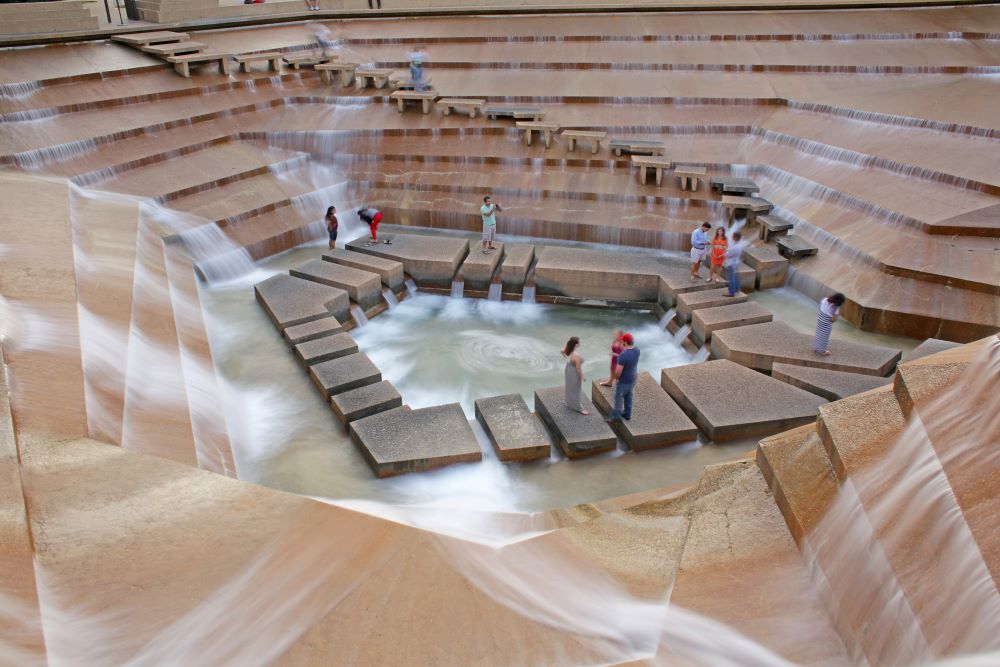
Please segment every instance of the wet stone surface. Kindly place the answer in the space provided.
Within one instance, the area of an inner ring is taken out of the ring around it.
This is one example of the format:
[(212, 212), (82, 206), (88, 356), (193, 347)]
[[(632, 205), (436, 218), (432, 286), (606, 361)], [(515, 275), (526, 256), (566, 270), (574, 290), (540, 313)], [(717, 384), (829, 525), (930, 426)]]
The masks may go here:
[(551, 444), (550, 438), (538, 417), (532, 413), (521, 395), (516, 393), (475, 400), (475, 410), (476, 418), (488, 436), (501, 461), (530, 461), (549, 457)]
[[(616, 422), (613, 426), (614, 430), (630, 448), (636, 451), (651, 449), (694, 440), (697, 436), (697, 427), (684, 413), (649, 373), (640, 373), (633, 394), (633, 409), (630, 421)], [(602, 387), (598, 382), (594, 382), (592, 388), (593, 403), (603, 415), (610, 416), (613, 408), (615, 387)]]
[(885, 377), (815, 368), (779, 363), (774, 363), (772, 369), (772, 377), (832, 401), (840, 399), (887, 385), (893, 380), (889, 377)]
[(535, 409), (566, 458), (579, 458), (613, 450), (617, 444), (617, 438), (602, 416), (594, 407), (584, 394), (582, 398), (583, 409), (590, 411), (589, 415), (584, 415), (568, 408), (565, 404), (564, 387), (560, 386), (536, 391), (534, 395)]

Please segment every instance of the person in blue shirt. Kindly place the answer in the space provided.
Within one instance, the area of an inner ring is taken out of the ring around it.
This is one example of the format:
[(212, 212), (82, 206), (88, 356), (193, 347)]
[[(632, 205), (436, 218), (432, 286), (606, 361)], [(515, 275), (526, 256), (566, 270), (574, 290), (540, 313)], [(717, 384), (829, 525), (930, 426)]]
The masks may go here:
[[(709, 233), (711, 229), (711, 224), (706, 221), (693, 231), (691, 235), (691, 249), (690, 253), (691, 265), (691, 281), (696, 282), (699, 278), (699, 267), (708, 258), (708, 250), (711, 240)], [(706, 281), (711, 283), (711, 273)]]
[(641, 350), (634, 346), (634, 339), (631, 334), (627, 333), (620, 338), (623, 349), (619, 355), (615, 372), (615, 400), (613, 410), (608, 422), (623, 420), (630, 420), (632, 411), (633, 399), (633, 392), (637, 379), (637, 368)]

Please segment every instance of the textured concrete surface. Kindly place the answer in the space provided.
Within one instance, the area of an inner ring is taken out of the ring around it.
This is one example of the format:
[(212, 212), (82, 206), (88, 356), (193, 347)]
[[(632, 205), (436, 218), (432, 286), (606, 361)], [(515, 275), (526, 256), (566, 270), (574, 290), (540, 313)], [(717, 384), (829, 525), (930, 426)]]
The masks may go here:
[(905, 426), (905, 419), (891, 387), (887, 386), (822, 406), (817, 424), (817, 430), (839, 477), (843, 479), (852, 473), (869, 467), (881, 459)]
[[(708, 283), (703, 279), (708, 276), (708, 271), (704, 266), (700, 270), (700, 279), (694, 282), (690, 281), (690, 268), (687, 264), (687, 268), (674, 270), (663, 274), (658, 287), (659, 303), (666, 308), (676, 307), (678, 296), (682, 294), (718, 289), (720, 283)], [(742, 264), (738, 270), (738, 280), (740, 289), (744, 291), (752, 290), (754, 285), (754, 271)]]
[(527, 274), (535, 255), (535, 247), (527, 244), (505, 244), (505, 255), (501, 269), (501, 278), (504, 292), (519, 292), (523, 289)]
[(349, 310), (349, 297), (346, 291), (336, 288), (308, 281), (287, 274), (279, 274), (255, 285), (255, 293), (258, 300), (276, 326), (281, 329), (328, 317), (332, 315), (341, 321), (347, 320)]
[(381, 234), (380, 238), (392, 240), (391, 246), (381, 243), (371, 246), (365, 246), (366, 236), (350, 242), (347, 247), (353, 252), (359, 252), (401, 262), (405, 272), (409, 275), (420, 285), (443, 288), (449, 288), (459, 266), (468, 254), (469, 242), (458, 238), (395, 233), (396, 234)]
[(757, 303), (758, 302), (746, 302), (701, 309), (694, 311), (691, 323), (692, 337), (697, 344), (701, 345), (711, 338), (712, 333), (717, 330), (773, 321), (773, 314), (766, 308)]
[[(640, 373), (633, 394), (633, 412), (630, 420), (614, 423), (612, 427), (620, 438), (633, 450), (639, 451), (692, 441), (697, 438), (697, 429), (695, 425), (649, 373)], [(603, 415), (610, 416), (613, 408), (614, 396), (614, 387), (602, 387), (596, 380), (592, 385), (592, 395), (594, 404)]]
[(427, 470), (455, 463), (480, 461), (482, 454), (478, 442), (459, 404), (455, 403), (416, 410), (399, 407), (351, 422), (349, 428), (352, 439), (359, 448), (377, 476), (385, 477), (408, 472)]
[(960, 346), (960, 344), (949, 341), (931, 338), (925, 340), (913, 349), (903, 354), (902, 362), (914, 361), (914, 360), (929, 356), (945, 350), (953, 349)]
[(548, 458), (550, 456), (551, 440), (539, 418), (533, 414), (520, 394), (508, 394), (475, 400), (475, 411), (476, 419), (482, 426), (501, 461), (529, 461)]
[(343, 328), (336, 318), (331, 316), (286, 328), (282, 334), (288, 344), (292, 346), (342, 332)]
[(663, 369), (661, 382), (664, 389), (711, 440), (718, 441), (761, 435), (767, 435), (815, 421), (819, 406), (827, 402), (814, 395), (727, 360), (722, 359), (671, 368)]
[(742, 292), (737, 292), (733, 297), (727, 296), (729, 288), (717, 288), (691, 292), (678, 295), (676, 305), (677, 315), (685, 322), (689, 322), (695, 311), (705, 308), (711, 308), (747, 302), (747, 296)]
[(356, 353), (316, 364), (309, 367), (309, 375), (313, 382), (326, 397), (360, 387), (380, 382), (382, 378), (379, 370), (363, 352)]
[(759, 290), (783, 286), (787, 276), (789, 263), (788, 259), (780, 255), (774, 247), (769, 245), (760, 245), (758, 246), (750, 246), (745, 249), (743, 255), (743, 262), (755, 271), (755, 288)]
[(713, 333), (711, 349), (714, 357), (732, 360), (744, 366), (769, 373), (774, 362), (885, 376), (891, 373), (901, 356), (901, 351), (883, 347), (837, 340), (836, 323), (829, 347), (832, 354), (826, 357), (816, 354), (812, 348), (813, 336), (799, 333), (783, 321), (771, 322), (721, 330)]
[(343, 332), (294, 345), (295, 353), (300, 362), (307, 366), (353, 354), (358, 352), (358, 345), (350, 335)]
[(892, 378), (801, 366), (775, 362), (772, 368), (772, 377), (820, 396), (830, 401), (834, 401), (871, 390), (892, 383)]
[(291, 269), (290, 274), (297, 277), (345, 290), (353, 301), (362, 306), (366, 310), (375, 306), (381, 301), (381, 281), (378, 274), (327, 261), (316, 259), (308, 262), (298, 267)]
[(473, 245), (468, 255), (460, 267), (459, 271), (463, 277), (466, 290), (488, 291), (490, 282), (504, 256), (505, 248), (503, 243), (495, 242), (496, 249), (485, 255), (481, 250), (481, 246)]
[(402, 406), (402, 398), (393, 385), (387, 381), (383, 380), (376, 383), (364, 386), (334, 395), (330, 400), (332, 410), (346, 427), (348, 423), (377, 413)]
[(683, 262), (678, 259), (646, 254), (550, 246), (536, 250), (535, 281), (539, 294), (585, 298), (621, 300), (655, 303), (658, 296), (659, 277), (663, 274), (683, 271)]
[(560, 386), (536, 391), (534, 395), (535, 412), (541, 419), (564, 455), (571, 459), (607, 452), (615, 449), (617, 442), (616, 436), (605, 421), (603, 416), (596, 410), (589, 399), (582, 393), (581, 400), (583, 407), (591, 413), (587, 417), (565, 406), (564, 386)]
[(403, 287), (404, 277), (403, 266), (401, 262), (363, 253), (338, 248), (323, 253), (322, 260), (378, 274), (383, 284), (393, 290), (398, 290)]

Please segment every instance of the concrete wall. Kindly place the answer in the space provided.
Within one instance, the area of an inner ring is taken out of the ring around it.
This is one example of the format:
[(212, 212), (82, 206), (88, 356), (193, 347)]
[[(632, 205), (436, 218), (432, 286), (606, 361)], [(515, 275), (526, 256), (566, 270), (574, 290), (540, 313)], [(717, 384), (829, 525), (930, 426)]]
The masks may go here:
[(0, 4), (0, 35), (11, 35), (94, 30), (99, 27), (98, 19), (91, 9), (96, 6), (95, 0), (62, 0), (55, 2), (43, 2)]

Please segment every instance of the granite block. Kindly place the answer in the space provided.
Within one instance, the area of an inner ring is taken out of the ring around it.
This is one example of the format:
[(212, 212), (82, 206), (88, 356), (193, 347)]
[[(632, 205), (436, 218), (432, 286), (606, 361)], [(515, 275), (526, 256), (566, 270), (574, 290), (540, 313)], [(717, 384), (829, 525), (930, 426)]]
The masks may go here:
[(694, 311), (704, 308), (709, 308), (747, 302), (747, 295), (739, 291), (733, 296), (727, 296), (729, 288), (717, 288), (690, 292), (678, 295), (676, 309), (677, 316), (685, 323), (690, 321)]
[(694, 311), (692, 319), (692, 338), (696, 344), (701, 345), (710, 339), (714, 331), (723, 329), (773, 321), (773, 315), (769, 310), (755, 302), (747, 302), (702, 309)]
[(402, 406), (402, 398), (393, 385), (387, 381), (383, 380), (376, 383), (367, 385), (334, 395), (330, 400), (331, 408), (338, 418), (346, 427), (348, 423), (377, 413)]
[(501, 268), (501, 278), (504, 292), (518, 292), (522, 290), (535, 255), (535, 246), (520, 244), (505, 244), (505, 256)]
[(322, 260), (316, 259), (290, 271), (291, 275), (307, 280), (339, 288), (345, 290), (353, 301), (357, 303), (366, 310), (379, 304), (381, 300), (381, 280), (378, 274)]
[(788, 364), (775, 362), (772, 366), (772, 377), (820, 396), (830, 401), (835, 401), (892, 383), (892, 378)]
[(350, 335), (344, 332), (297, 344), (293, 349), (301, 364), (308, 366), (359, 352), (358, 345)]
[(464, 279), (465, 289), (483, 291), (488, 290), (493, 276), (501, 262), (504, 252), (504, 244), (495, 242), (496, 248), (485, 255), (479, 245), (471, 248), (469, 254), (461, 265), (460, 272)]
[(459, 267), (468, 253), (469, 245), (468, 240), (451, 237), (408, 234), (397, 233), (393, 235), (380, 235), (386, 239), (392, 241), (391, 246), (381, 243), (370, 246), (365, 246), (366, 238), (357, 239), (348, 243), (349, 250), (401, 262), (406, 272), (420, 285), (449, 289)]
[(520, 394), (508, 394), (475, 400), (475, 413), (477, 421), (481, 424), (501, 461), (530, 461), (550, 457), (551, 441), (539, 418), (530, 410)]
[(255, 295), (274, 324), (281, 329), (328, 317), (332, 315), (340, 321), (346, 320), (349, 312), (349, 296), (345, 290), (320, 284), (285, 274), (278, 274), (255, 285)]
[(398, 261), (387, 259), (369, 254), (341, 249), (336, 249), (323, 253), (322, 260), (377, 274), (384, 285), (395, 291), (401, 289), (404, 283), (404, 275), (403, 264)]
[(535, 391), (534, 395), (535, 411), (541, 419), (564, 455), (570, 459), (583, 457), (610, 451), (616, 448), (617, 442), (616, 436), (604, 419), (595, 409), (586, 396), (582, 396), (583, 407), (591, 413), (586, 416), (568, 408), (565, 403), (563, 386)]
[[(625, 443), (635, 451), (657, 448), (684, 442), (689, 442), (697, 438), (697, 429), (695, 425), (649, 373), (639, 373), (633, 395), (633, 407), (631, 420), (616, 422), (611, 426)], [(607, 417), (612, 413), (615, 391), (613, 387), (604, 387), (595, 381), (592, 387), (593, 402), (599, 411)]]
[(285, 329), (283, 335), (287, 343), (292, 346), (309, 341), (315, 340), (326, 336), (330, 336), (343, 331), (342, 325), (333, 317), (326, 317), (320, 319), (291, 327)]
[(755, 272), (755, 288), (759, 290), (783, 286), (787, 276), (789, 261), (779, 253), (774, 247), (767, 245), (746, 247), (743, 254), (743, 262)]
[(382, 378), (379, 370), (363, 352), (358, 353), (318, 363), (309, 367), (309, 373), (313, 382), (327, 398), (339, 393), (360, 387), (380, 382)]

